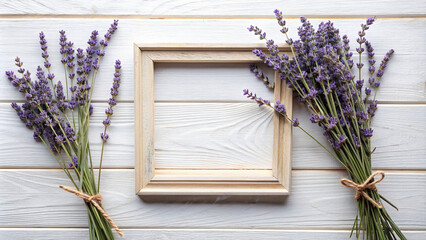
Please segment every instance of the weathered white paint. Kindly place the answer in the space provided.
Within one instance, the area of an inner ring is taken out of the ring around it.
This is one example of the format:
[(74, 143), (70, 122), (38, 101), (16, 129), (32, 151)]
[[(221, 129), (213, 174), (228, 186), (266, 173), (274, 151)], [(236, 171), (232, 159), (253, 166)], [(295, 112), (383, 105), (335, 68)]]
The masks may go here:
[[(186, 203), (167, 202), (164, 198), (163, 202), (145, 203), (134, 193), (134, 175), (133, 170), (112, 169), (103, 171), (101, 191), (104, 197), (104, 206), (119, 227), (130, 228), (208, 228), (231, 229), (247, 228), (274, 229), (334, 229), (347, 230), (352, 227), (353, 219), (356, 210), (353, 190), (341, 186), (339, 179), (346, 176), (343, 171), (294, 170), (292, 174), (292, 194), (282, 203), (258, 202), (261, 198), (252, 198), (250, 203), (225, 203), (233, 199), (225, 196), (217, 197), (214, 203), (196, 203), (200, 198), (196, 196)], [(0, 170), (0, 228), (13, 227), (87, 227), (86, 211), (81, 199), (59, 188), (59, 184), (70, 184), (62, 170)], [(388, 211), (400, 227), (413, 230), (426, 230), (426, 187), (426, 173), (397, 171), (388, 173), (385, 180), (377, 186), (383, 195), (399, 207), (399, 212), (388, 206)]]
[[(219, 197), (216, 202), (195, 203), (198, 197), (184, 203), (146, 203), (134, 195), (133, 165), (134, 160), (133, 73), (133, 42), (255, 43), (260, 41), (245, 29), (250, 24), (259, 25), (275, 40), (283, 39), (272, 13), (275, 8), (281, 8), (288, 16), (295, 17), (301, 15), (317, 17), (311, 21), (316, 25), (324, 19), (332, 18), (342, 34), (347, 33), (352, 40), (352, 48), (356, 47), (355, 37), (364, 18), (354, 18), (374, 15), (380, 17), (367, 33), (368, 39), (372, 41), (378, 61), (388, 49), (392, 48), (396, 51), (384, 76), (378, 99), (386, 103), (380, 105), (374, 122), (375, 134), (373, 142), (377, 149), (374, 155), (373, 168), (393, 169), (378, 186), (381, 192), (401, 209), (397, 212), (388, 207), (391, 214), (407, 234), (408, 239), (424, 239), (426, 235), (426, 161), (426, 131), (425, 90), (426, 69), (425, 20), (426, 2), (418, 0), (409, 2), (389, 0), (352, 2), (348, 1), (240, 1), (119, 1), (104, 0), (100, 2), (74, 1), (0, 1), (0, 71), (14, 69), (13, 60), (18, 54), (33, 73), (36, 66), (42, 63), (38, 43), (38, 31), (46, 32), (54, 72), (59, 80), (63, 73), (59, 62), (58, 29), (66, 29), (68, 38), (83, 48), (92, 29), (105, 31), (113, 18), (121, 18), (119, 30), (110, 42), (94, 94), (95, 106), (91, 134), (94, 156), (99, 154), (99, 134), (112, 78), (114, 59), (119, 58), (123, 63), (122, 86), (110, 133), (111, 137), (106, 148), (104, 163), (108, 170), (104, 171), (102, 190), (107, 210), (130, 239), (347, 239), (355, 212), (354, 192), (339, 185), (338, 180), (345, 175), (340, 166), (312, 141), (297, 129), (293, 131), (293, 169), (293, 191), (283, 204), (246, 202), (226, 203), (227, 197)], [(157, 64), (156, 69), (156, 82), (155, 89), (157, 128), (157, 161), (159, 165), (215, 167), (219, 165), (260, 167), (267, 163), (255, 159), (267, 159), (268, 151), (262, 151), (269, 140), (268, 124), (251, 124), (249, 128), (241, 127), (254, 119), (267, 120), (271, 117), (241, 96), (241, 89), (248, 88), (263, 96), (270, 96), (262, 83), (250, 76), (244, 64), (212, 65)], [(60, 171), (46, 150), (31, 139), (31, 132), (23, 127), (9, 106), (10, 101), (22, 101), (23, 97), (14, 90), (5, 77), (1, 77), (0, 88), (0, 239), (87, 239), (86, 214), (81, 200), (59, 189), (57, 185), (67, 183), (64, 174)], [(295, 104), (294, 115), (317, 136), (321, 136), (319, 129), (307, 121), (307, 113)], [(195, 142), (187, 137), (187, 127), (215, 137)], [(240, 136), (255, 136), (265, 141), (236, 141), (224, 129), (239, 131)], [(232, 162), (224, 162), (224, 155), (214, 156), (219, 148), (234, 158)], [(290, 34), (296, 36), (297, 19), (289, 19)], [(180, 147), (188, 152), (184, 162), (175, 157)], [(191, 156), (194, 152), (205, 156), (202, 162)], [(223, 117), (211, 122), (207, 119), (216, 117), (221, 108)], [(242, 114), (244, 120), (239, 121), (232, 114)], [(220, 94), (212, 94), (214, 89), (221, 89)], [(200, 114), (203, 107), (212, 111)], [(257, 155), (249, 160), (245, 156), (250, 154)], [(225, 141), (226, 148), (218, 144)], [(250, 150), (241, 154), (243, 148)], [(163, 17), (176, 19), (154, 19)]]
[(380, 0), (376, 1), (360, 0), (355, 3), (347, 1), (332, 1), (328, 0), (314, 1), (305, 0), (297, 1), (270, 0), (264, 1), (257, 1), (235, 0), (231, 1), (221, 0), (216, 1), (188, 0), (173, 1), (163, 0), (151, 1), (147, 0), (141, 1), (124, 0), (119, 2), (108, 0), (89, 2), (82, 0), (72, 1), (58, 0), (60, 1), (50, 0), (41, 2), (37, 1), (26, 1), (21, 0), (10, 2), (1, 2), (0, 7), (0, 14), (5, 15), (19, 15), (25, 14), (44, 15), (58, 15), (62, 16), (73, 15), (101, 15), (129, 15), (137, 17), (149, 17), (153, 18), (164, 17), (218, 17), (222, 18), (237, 17), (243, 18), (264, 17), (272, 17), (273, 10), (277, 8), (283, 10), (285, 14), (293, 17), (306, 16), (339, 16), (343, 17), (352, 16), (424, 16), (426, 11), (426, 6), (425, 2), (420, 0), (412, 1), (408, 5), (406, 2), (394, 0)]
[(273, 135), (273, 111), (269, 108), (258, 109), (257, 104), (249, 103), (156, 103), (155, 126), (155, 150), (156, 167), (161, 168), (220, 168), (243, 169), (272, 169)]
[[(126, 236), (125, 239), (130, 240), (150, 239), (151, 240), (165, 240), (169, 239), (178, 240), (196, 240), (203, 239), (207, 240), (228, 239), (240, 239), (251, 240), (266, 239), (279, 240), (286, 239), (309, 240), (315, 239), (318, 240), (343, 239), (348, 239), (350, 232), (349, 230), (265, 230), (243, 229), (234, 230), (232, 229), (193, 229), (189, 230), (185, 229), (125, 229)], [(6, 229), (0, 229), (0, 235), (7, 239), (32, 240), (44, 240), (59, 239), (64, 240), (89, 239), (89, 233), (87, 229), (73, 228), (56, 228), (52, 229), (28, 228), (24, 229), (16, 228), (10, 228)], [(406, 237), (411, 240), (423, 240), (426, 235), (426, 231), (403, 231)], [(115, 234), (116, 238), (119, 235)]]
[[(230, 125), (234, 127), (233, 131), (246, 131), (241, 126), (246, 126), (244, 121), (252, 121), (259, 118), (259, 123), (254, 123), (257, 128), (251, 127), (252, 133), (241, 133), (246, 136), (256, 136), (266, 140), (272, 138), (272, 133), (265, 130), (269, 123), (260, 121), (271, 119), (266, 110), (259, 109), (255, 103), (211, 103), (207, 104), (216, 111), (201, 116), (195, 109), (200, 109), (203, 105), (196, 103), (167, 103), (161, 102), (155, 104), (156, 118), (159, 124), (156, 128), (156, 147), (156, 163), (175, 167), (194, 166), (212, 168), (230, 167), (237, 163), (244, 163), (246, 154), (237, 149), (244, 147), (251, 153), (260, 148), (254, 144), (266, 147), (264, 143), (255, 139), (231, 142), (235, 136), (224, 136), (223, 127), (231, 130)], [(425, 123), (426, 115), (425, 105), (413, 104), (408, 105), (392, 104), (381, 104), (373, 123), (374, 130), (373, 143), (377, 148), (373, 156), (373, 167), (381, 169), (426, 169)], [(23, 126), (8, 103), (0, 103), (0, 123), (0, 131), (6, 136), (22, 136), (18, 137), (0, 137), (0, 168), (58, 168), (57, 164), (43, 145), (32, 140), (32, 132)], [(111, 168), (134, 168), (134, 130), (133, 103), (119, 103), (115, 108), (109, 132), (110, 138), (105, 148), (104, 167)], [(330, 157), (326, 152), (300, 130), (293, 129), (293, 169), (330, 169), (341, 168), (338, 162)], [(225, 149), (235, 149), (227, 151), (229, 157), (237, 162), (231, 162), (216, 157), (218, 146), (212, 146), (212, 149), (204, 149), (194, 148), (194, 144), (206, 145), (212, 140), (208, 138), (201, 139), (199, 143), (194, 142), (184, 130), (189, 128), (198, 131), (207, 131), (217, 139), (225, 139), (229, 144)], [(95, 103), (94, 108), (94, 114), (92, 118), (91, 138), (93, 157), (99, 155), (101, 141), (99, 135), (102, 130), (101, 122), (105, 117), (104, 111), (107, 103)], [(295, 105), (293, 116), (299, 118), (304, 127), (318, 137), (322, 142), (326, 143), (321, 133), (320, 128), (310, 123), (308, 113), (300, 106)], [(237, 119), (229, 117), (226, 125), (220, 125), (212, 119), (208, 127), (199, 123), (206, 123), (208, 119), (217, 117), (216, 112), (220, 109), (232, 115), (236, 109), (245, 116)], [(191, 154), (186, 155), (185, 161), (175, 155), (183, 153), (175, 150), (178, 144)], [(270, 152), (261, 151), (256, 153), (257, 160), (268, 159)], [(204, 150), (204, 161), (199, 161), (191, 155)], [(198, 113), (198, 122), (192, 121), (190, 116)], [(17, 154), (19, 150), (15, 147), (28, 150)], [(249, 118), (249, 110), (254, 118)], [(246, 166), (254, 164), (246, 161)], [(265, 133), (265, 135), (256, 132), (257, 130)], [(97, 156), (94, 161), (99, 162)], [(399, 114), (404, 115), (402, 119)]]
[[(98, 87), (93, 91), (95, 101), (108, 100), (109, 90), (113, 75), (115, 59), (119, 58), (123, 64), (123, 81), (128, 83), (121, 86), (119, 100), (133, 101), (134, 97), (133, 84), (133, 43), (173, 42), (212, 43), (228, 42), (235, 43), (260, 43), (260, 40), (245, 28), (251, 24), (258, 25), (264, 29), (270, 37), (278, 41), (284, 42), (283, 37), (275, 20), (260, 19), (206, 20), (188, 20), (184, 19), (162, 20), (150, 20), (122, 19), (119, 24), (119, 29), (109, 42), (99, 75)], [(389, 49), (394, 48), (396, 52), (390, 61), (377, 97), (380, 101), (397, 102), (425, 102), (425, 87), (426, 71), (422, 64), (426, 59), (426, 46), (424, 42), (424, 34), (420, 29), (426, 28), (426, 19), (413, 19), (379, 19), (368, 31), (366, 36), (372, 43), (377, 55), (376, 61), (380, 62), (382, 57)], [(79, 46), (85, 48), (88, 37), (93, 29), (98, 29), (103, 36), (112, 19), (36, 19), (32, 20), (14, 19), (0, 20), (0, 65), (5, 70), (11, 70), (16, 69), (13, 60), (19, 55), (27, 68), (34, 73), (37, 66), (42, 64), (38, 38), (39, 31), (44, 31), (48, 42), (50, 57), (52, 64), (52, 71), (56, 73), (58, 78), (62, 77), (63, 67), (60, 61), (58, 40), (59, 36), (58, 29), (63, 29), (67, 31), (67, 37), (75, 43), (75, 47)], [(364, 19), (334, 19), (335, 25), (340, 28), (341, 34), (346, 33), (351, 39), (352, 49), (356, 47), (356, 39), (360, 26)], [(156, 90), (156, 100), (167, 100), (167, 95), (171, 101), (181, 97), (181, 90), (175, 93), (167, 85), (159, 84)], [(0, 100), (19, 99), (20, 94), (16, 92), (10, 84), (0, 84)], [(237, 89), (251, 88), (257, 84), (248, 82), (245, 74), (234, 79)], [(221, 101), (241, 101), (241, 95), (232, 93), (235, 87), (223, 88), (225, 96)], [(197, 100), (206, 100), (205, 96), (208, 92), (208, 88), (200, 89), (195, 89), (191, 86), (185, 86)], [(289, 34), (293, 36), (297, 35), (298, 20), (288, 19)], [(176, 69), (177, 76), (176, 81), (183, 81), (184, 73)], [(160, 67), (156, 72), (167, 77), (167, 72)], [(325, 19), (312, 19), (312, 23), (316, 25)], [(410, 44), (405, 43), (409, 35)], [(161, 64), (166, 68), (171, 65)], [(208, 100), (218, 100), (217, 97)]]

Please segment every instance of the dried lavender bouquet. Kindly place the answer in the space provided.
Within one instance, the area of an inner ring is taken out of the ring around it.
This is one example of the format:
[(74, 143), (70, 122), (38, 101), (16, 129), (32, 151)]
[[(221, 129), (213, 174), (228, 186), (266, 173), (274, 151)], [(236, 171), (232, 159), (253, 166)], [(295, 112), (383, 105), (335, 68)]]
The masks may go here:
[(122, 233), (103, 209), (101, 202), (102, 198), (99, 192), (104, 145), (108, 138), (107, 129), (110, 124), (110, 119), (113, 113), (113, 108), (116, 104), (116, 98), (120, 84), (120, 76), (121, 62), (116, 59), (111, 97), (108, 101), (109, 106), (106, 110), (106, 118), (103, 122), (105, 128), (101, 134), (102, 146), (98, 176), (95, 176), (89, 142), (89, 119), (93, 112), (92, 102), (92, 95), (101, 60), (105, 53), (104, 49), (108, 46), (108, 41), (117, 29), (118, 20), (114, 20), (104, 37), (99, 43), (97, 39), (98, 31), (94, 30), (91, 34), (86, 51), (80, 48), (76, 49), (76, 55), (71, 41), (67, 41), (66, 33), (61, 29), (59, 41), (63, 67), (65, 73), (62, 80), (55, 83), (55, 75), (50, 71), (51, 65), (48, 59), (47, 44), (43, 31), (39, 35), (41, 48), (44, 61), (44, 69), (38, 65), (36, 76), (37, 80), (32, 81), (30, 72), (23, 68), (23, 63), (18, 56), (14, 61), (18, 69), (18, 76), (12, 71), (5, 72), (12, 85), (25, 95), (25, 102), (20, 106), (16, 103), (12, 103), (12, 107), (16, 110), (18, 116), (33, 133), (33, 137), (37, 142), (42, 142), (56, 160), (76, 190), (61, 186), (65, 190), (75, 194), (84, 200), (87, 207), (90, 239), (114, 239), (111, 227), (114, 227), (121, 236)]
[[(280, 11), (275, 9), (275, 15), (292, 53), (292, 57), (281, 53), (272, 39), (267, 39), (266, 33), (257, 27), (251, 26), (247, 29), (267, 42), (268, 55), (256, 48), (253, 53), (263, 60), (266, 65), (278, 72), (281, 80), (286, 82), (296, 95), (298, 100), (305, 106), (311, 114), (310, 122), (320, 126), (332, 148), (330, 149), (323, 145), (301, 126), (298, 119), (290, 119), (286, 114), (285, 106), (278, 101), (272, 106), (270, 102), (259, 97), (245, 89), (243, 94), (255, 101), (260, 105), (271, 107), (293, 124), (311, 137), (344, 166), (352, 180), (342, 179), (342, 184), (355, 189), (358, 208), (351, 234), (355, 231), (357, 239), (361, 236), (368, 239), (406, 239), (383, 206), (382, 200), (394, 207), (391, 203), (378, 193), (375, 185), (385, 177), (383, 172), (372, 173), (371, 158), (373, 151), (371, 141), (372, 133), (371, 122), (377, 109), (376, 93), (387, 64), (394, 51), (390, 50), (386, 55), (376, 71), (372, 44), (366, 40), (365, 33), (374, 22), (374, 18), (367, 19), (366, 24), (362, 24), (357, 41), (360, 45), (356, 49), (358, 61), (354, 69), (353, 54), (350, 50), (348, 36), (340, 37), (339, 30), (334, 27), (332, 22), (321, 23), (316, 31), (305, 17), (300, 18), (302, 24), (298, 29), (299, 40), (295, 41), (287, 35), (288, 29)], [(361, 61), (362, 55), (367, 50), (369, 67), (368, 86), (364, 86), (364, 80), (361, 73), (364, 65)], [(250, 70), (270, 87), (271, 85), (261, 70), (252, 65)], [(373, 180), (376, 175), (381, 175), (381, 179)]]

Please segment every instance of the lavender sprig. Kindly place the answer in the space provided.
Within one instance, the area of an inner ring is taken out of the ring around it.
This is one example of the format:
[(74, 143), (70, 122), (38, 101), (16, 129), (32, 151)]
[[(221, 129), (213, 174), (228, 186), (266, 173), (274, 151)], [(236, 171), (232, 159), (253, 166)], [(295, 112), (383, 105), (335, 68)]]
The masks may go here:
[(115, 69), (112, 88), (111, 89), (111, 97), (108, 101), (109, 106), (106, 110), (105, 112), (107, 116), (105, 120), (103, 121), (104, 129), (103, 133), (99, 134), (102, 140), (101, 154), (100, 161), (100, 165), (98, 179), (98, 192), (99, 190), (100, 184), (100, 180), (102, 165), (104, 149), (105, 144), (110, 136), (106, 133), (107, 129), (110, 125), (111, 121), (110, 119), (113, 114), (113, 107), (117, 104), (116, 99), (118, 95), (118, 90), (120, 86), (121, 76), (121, 62), (120, 60), (116, 60), (115, 65)]
[(268, 77), (263, 73), (263, 71), (258, 68), (255, 64), (251, 64), (250, 66), (249, 64), (250, 71), (259, 79), (263, 81), (267, 88), (273, 89), (275, 87), (269, 81)]

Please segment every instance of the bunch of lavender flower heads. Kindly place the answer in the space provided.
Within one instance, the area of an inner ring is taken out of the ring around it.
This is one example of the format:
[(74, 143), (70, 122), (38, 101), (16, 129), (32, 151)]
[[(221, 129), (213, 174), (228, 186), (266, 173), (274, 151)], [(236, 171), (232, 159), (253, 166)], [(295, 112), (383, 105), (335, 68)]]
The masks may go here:
[[(282, 14), (279, 10), (275, 10), (275, 16), (285, 37), (285, 41), (290, 47), (293, 57), (279, 51), (278, 45), (271, 39), (267, 39), (267, 34), (258, 27), (252, 25), (247, 29), (266, 42), (268, 54), (257, 48), (252, 51), (268, 66), (279, 74), (281, 80), (286, 82), (287, 86), (293, 89), (298, 101), (305, 105), (311, 114), (310, 121), (320, 126), (332, 149), (328, 149), (304, 129), (297, 118), (293, 120), (288, 117), (284, 106), (278, 102), (273, 107), (251, 92), (244, 90), (244, 95), (258, 103), (272, 108), (311, 137), (342, 164), (355, 182), (362, 183), (372, 174), (371, 165), (371, 137), (373, 133), (371, 126), (371, 121), (377, 109), (376, 93), (387, 64), (394, 51), (390, 50), (384, 58), (377, 71), (375, 70), (374, 50), (371, 43), (365, 39), (366, 32), (374, 22), (375, 18), (368, 18), (365, 24), (361, 25), (357, 41), (359, 45), (356, 49), (359, 61), (354, 69), (354, 55), (350, 50), (349, 39), (345, 34), (342, 38), (331, 21), (319, 23), (317, 31), (305, 17), (299, 18), (302, 24), (298, 29), (299, 40), (294, 40), (288, 36), (288, 30)], [(355, 220), (354, 228), (358, 237), (361, 231), (365, 232), (368, 239), (387, 239), (406, 238), (392, 220), (384, 208), (376, 209), (375, 205), (364, 198), (358, 198), (358, 214)], [(368, 55), (369, 80), (365, 81), (362, 76), (361, 71), (364, 65), (361, 61), (361, 57), (366, 51)], [(368, 190), (368, 194), (376, 203), (389, 202), (373, 190)], [(257, 77), (259, 71), (257, 67), (250, 67)], [(364, 86), (368, 81), (369, 87)]]
[[(59, 98), (55, 108), (52, 94), (44, 73), (39, 65), (37, 69), (37, 80), (32, 81), (31, 77), (31, 73), (23, 68), (23, 62), (17, 57), (14, 62), (19, 68), (20, 77), (16, 76), (13, 71), (6, 71), (7, 76), (12, 85), (18, 88), (18, 91), (25, 95), (26, 102), (20, 106), (16, 103), (12, 103), (12, 107), (17, 113), (20, 118), (25, 124), (29, 128), (33, 130), (33, 138), (37, 141), (42, 141), (49, 145), (51, 151), (58, 154), (64, 146), (64, 139), (68, 142), (74, 142), (75, 138), (74, 130), (71, 130), (69, 125), (65, 123), (63, 119), (59, 115), (58, 109), (62, 109), (65, 104)], [(59, 81), (58, 93), (61, 93), (61, 86)]]
[[(12, 103), (12, 107), (25, 125), (33, 131), (33, 138), (44, 143), (73, 184), (77, 191), (85, 192), (90, 195), (95, 195), (99, 193), (100, 180), (100, 170), (97, 184), (95, 180), (88, 137), (89, 129), (89, 119), (93, 112), (92, 99), (93, 88), (102, 57), (106, 54), (104, 50), (118, 26), (118, 20), (114, 20), (114, 22), (105, 34), (104, 39), (98, 42), (98, 31), (92, 31), (86, 51), (78, 47), (75, 54), (72, 41), (68, 41), (64, 30), (59, 31), (59, 36), (60, 53), (62, 57), (61, 62), (64, 67), (64, 78), (54, 83), (55, 76), (50, 70), (51, 65), (48, 52), (47, 41), (43, 32), (39, 33), (44, 69), (39, 66), (36, 73), (37, 80), (31, 80), (31, 73), (23, 67), (23, 62), (17, 57), (14, 64), (18, 67), (18, 76), (12, 71), (6, 71), (6, 75), (9, 80), (25, 97), (25, 103), (20, 106), (16, 103)], [(91, 239), (114, 239), (109, 222), (97, 208), (90, 204), (86, 204), (89, 216), (89, 231)], [(110, 114), (107, 119), (109, 124), (109, 119), (112, 114), (112, 106), (116, 104), (115, 98), (117, 97), (120, 78), (121, 61), (116, 60), (113, 87), (111, 91), (112, 97), (110, 101)], [(69, 118), (68, 111), (72, 112), (72, 119)], [(108, 135), (104, 132), (103, 139), (107, 139)], [(104, 141), (102, 147), (101, 160), (103, 155)], [(61, 154), (55, 153), (65, 153), (66, 157)], [(71, 174), (72, 169), (76, 174)]]

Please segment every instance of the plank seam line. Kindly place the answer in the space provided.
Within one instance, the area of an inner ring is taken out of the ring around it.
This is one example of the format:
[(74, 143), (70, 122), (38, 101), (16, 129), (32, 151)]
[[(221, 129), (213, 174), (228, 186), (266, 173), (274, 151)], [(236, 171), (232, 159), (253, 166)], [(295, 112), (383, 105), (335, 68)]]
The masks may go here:
[[(186, 230), (195, 231), (202, 231), (206, 230), (210, 231), (214, 230), (225, 231), (293, 231), (297, 232), (308, 231), (327, 232), (332, 231), (351, 231), (351, 228), (207, 228), (203, 227), (201, 228), (171, 227), (164, 228), (160, 227), (120, 227), (120, 229), (129, 230), (147, 230), (162, 231), (166, 230), (177, 231), (188, 231)], [(53, 226), (43, 227), (24, 227), (16, 226), (10, 227), (4, 226), (0, 226), (0, 231), (11, 230), (16, 229), (22, 230), (26, 229), (31, 230), (56, 230), (73, 229), (77, 230), (82, 229), (84, 230), (89, 228), (87, 227), (57, 227)], [(404, 231), (419, 232), (426, 231), (426, 228), (400, 228)]]
[[(378, 170), (382, 170), (389, 174), (426, 174), (426, 169), (386, 169), (382, 168), (378, 169), (374, 168), (371, 170), (375, 171)], [(32, 167), (30, 168), (0, 168), (0, 172), (15, 172), (24, 171), (28, 172), (33, 171), (62, 171), (62, 169), (60, 168), (36, 168)], [(327, 172), (344, 173), (347, 171), (344, 169), (292, 169), (292, 172)], [(132, 167), (128, 167), (130, 168), (102, 168), (102, 170), (109, 171), (127, 171), (132, 170), (133, 172), (134, 168)], [(237, 170), (235, 169), (224, 169), (227, 170)], [(196, 169), (199, 170), (207, 170), (205, 169)], [(98, 170), (98, 168), (94, 168), (94, 170)], [(260, 169), (256, 169), (254, 170), (258, 170)]]
[[(23, 103), (26, 101), (22, 99), (0, 99), (0, 103), (9, 103), (14, 102), (19, 103)], [(93, 103), (103, 103), (107, 104), (108, 99), (102, 100), (96, 100), (98, 99), (90, 101)], [(134, 101), (132, 100), (117, 100), (117, 104), (124, 103), (134, 103)], [(55, 103), (57, 102), (55, 101), (54, 101)]]
[[(233, 101), (227, 100), (156, 100), (153, 102), (158, 103), (249, 103), (253, 104), (253, 102), (252, 101), (244, 100), (231, 100)], [(378, 101), (378, 104), (387, 105), (420, 105), (426, 105), (426, 101)], [(24, 103), (26, 101), (22, 99), (18, 99), (2, 100), (0, 98), (0, 104), (2, 103), (6, 103), (10, 104), (12, 102), (20, 103)], [(118, 104), (123, 103), (134, 103), (134, 100), (118, 100), (117, 102)], [(107, 99), (103, 100), (93, 100), (92, 103), (103, 103), (107, 104)]]
[[(256, 16), (250, 15), (222, 15), (224, 16), (216, 15), (135, 15), (131, 14), (127, 15), (119, 14), (101, 14), (97, 15), (91, 14), (0, 14), (0, 19), (42, 19), (49, 18), (78, 19), (84, 19), (88, 18), (93, 19), (108, 19), (112, 18), (127, 19), (135, 19), (158, 20), (180, 20), (178, 19), (187, 20), (202, 20), (206, 19), (219, 20), (235, 20), (258, 19), (273, 20), (273, 13), (271, 10), (271, 15), (260, 15)], [(372, 15), (343, 15), (331, 17), (328, 15), (306, 15), (304, 16), (310, 19), (364, 19), (368, 17), (374, 16), (378, 19), (422, 19), (426, 18), (426, 14), (389, 15), (376, 15), (372, 14)], [(299, 19), (300, 16), (296, 15), (287, 15), (285, 19)]]

